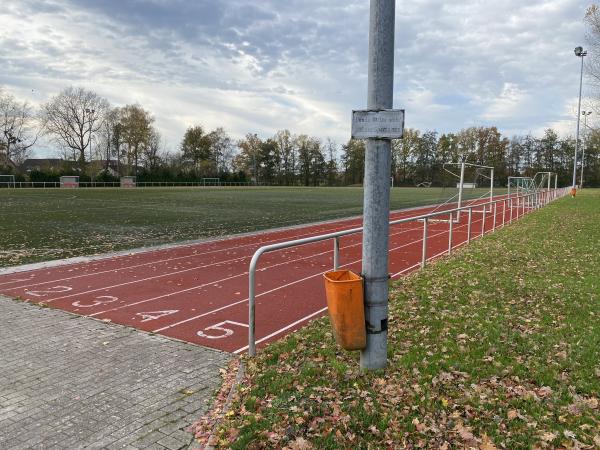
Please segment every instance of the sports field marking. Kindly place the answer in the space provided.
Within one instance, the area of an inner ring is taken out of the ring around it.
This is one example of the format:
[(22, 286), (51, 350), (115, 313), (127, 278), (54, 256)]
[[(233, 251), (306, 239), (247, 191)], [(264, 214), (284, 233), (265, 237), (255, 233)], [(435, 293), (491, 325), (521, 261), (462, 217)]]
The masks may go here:
[(81, 304), (81, 301), (76, 301), (72, 303), (72, 307), (73, 306), (80, 308), (84, 308), (93, 307), (103, 304), (106, 304), (118, 301), (118, 297), (108, 295), (105, 295), (101, 296), (95, 297), (95, 299), (92, 303), (86, 304)]
[[(174, 275), (185, 273), (196, 270), (246, 259), (247, 260), (251, 259), (252, 255), (248, 255), (228, 260), (189, 268), (157, 275), (150, 277), (136, 279), (134, 280), (84, 291), (62, 296), (46, 299), (45, 302), (50, 303), (59, 300), (100, 291), (104, 291), (115, 288), (153, 280)], [(39, 295), (31, 294), (42, 297), (52, 293), (52, 287), (45, 290), (33, 291), (39, 293)], [(246, 274), (245, 273), (203, 284), (203, 286), (224, 281)], [(274, 266), (269, 266), (264, 269), (273, 267), (290, 262), (306, 259), (307, 258), (300, 258), (279, 263)], [(70, 288), (65, 291), (58, 290), (53, 292), (64, 292), (72, 290), (71, 286), (60, 286), (63, 288)], [(412, 231), (414, 229), (408, 229), (392, 235), (396, 235)], [(345, 246), (347, 248), (362, 244), (359, 243)], [(331, 250), (325, 252), (313, 255), (314, 256), (330, 252)], [(305, 245), (313, 245), (313, 243)]]
[[(116, 268), (90, 273), (81, 274), (68, 277), (51, 280), (35, 283), (19, 286), (10, 287), (5, 289), (6, 291), (26, 288), (45, 284), (56, 283), (87, 277), (100, 275), (107, 273), (113, 273), (124, 270), (129, 270), (141, 267), (184, 259), (202, 256), (250, 247), (261, 246), (267, 244), (287, 241), (291, 238), (287, 236), (282, 238), (261, 241), (215, 250), (169, 258)], [(295, 239), (303, 237), (307, 237), (315, 235), (323, 234), (323, 230), (316, 230), (313, 232), (300, 234), (291, 237)], [(111, 257), (100, 260), (102, 263), (110, 261), (117, 261), (123, 257), (121, 255), (116, 257)], [(31, 280), (33, 277), (26, 279), (19, 279), (13, 280), (0, 284), (1, 285)], [(350, 224), (349, 226), (336, 231), (341, 231), (353, 228)], [(222, 241), (207, 241), (207, 243), (217, 243)], [(221, 261), (223, 262), (234, 261), (235, 259)], [(156, 252), (155, 250), (147, 253)], [(182, 249), (187, 247), (178, 247)]]
[(26, 290), (26, 294), (38, 297), (44, 297), (49, 294), (67, 292), (71, 291), (73, 288), (70, 286), (56, 285), (58, 286), (49, 287), (42, 290), (36, 290), (32, 291)]
[[(234, 334), (234, 330), (230, 328), (225, 328), (224, 325), (228, 325), (230, 324), (239, 327), (246, 328), (250, 327), (246, 324), (228, 320), (226, 320), (216, 324), (206, 327), (202, 330), (196, 332), (197, 336), (208, 339), (220, 339), (228, 337)], [(206, 331), (217, 331), (217, 334), (207, 334)]]
[[(308, 320), (324, 312), (329, 308), (325, 307), (306, 316), (273, 332), (268, 335), (256, 340), (256, 344), (259, 344), (280, 334), (287, 330)], [(420, 262), (403, 270), (393, 275), (392, 278), (414, 270), (420, 267)], [(446, 250), (427, 258), (427, 262), (444, 255), (447, 254), (447, 250)], [(232, 352), (238, 354), (248, 349), (248, 344)], [(433, 237), (448, 233), (441, 232), (431, 236)], [(348, 264), (350, 265), (360, 261), (360, 260)], [(323, 272), (316, 275), (322, 275)], [(261, 296), (260, 294), (255, 297)], [(414, 241), (417, 243), (420, 241)], [(347, 264), (342, 265), (346, 266)], [(313, 276), (309, 278), (315, 277)]]
[[(325, 307), (302, 318), (264, 337), (257, 340), (255, 344), (259, 344), (267, 340), (280, 334), (285, 331), (310, 319), (324, 312), (329, 308)], [(248, 349), (248, 345), (247, 345), (232, 352), (235, 354), (238, 354)]]
[[(249, 298), (247, 298), (220, 307), (212, 310), (180, 321), (154, 330), (152, 332), (161, 332), (206, 316), (240, 304), (248, 302)], [(257, 298), (287, 287), (303, 282), (321, 275), (328, 270), (325, 270), (291, 282), (260, 293), (255, 296)], [(390, 249), (389, 252), (395, 251), (411, 245), (419, 244), (423, 239), (419, 239)], [(341, 265), (340, 268), (350, 266), (359, 262), (363, 259), (361, 258)], [(434, 237), (448, 233), (443, 231), (432, 235), (429, 237)], [(313, 256), (321, 256), (320, 255), (310, 255)], [(420, 230), (421, 226), (417, 229)], [(410, 230), (414, 231), (415, 229)]]
[[(90, 314), (91, 317), (141, 304), (142, 304), (191, 291), (212, 285), (218, 283), (249, 275), (247, 271), (224, 278), (207, 282), (188, 288), (160, 295), (149, 299), (145, 299), (135, 302)], [(332, 249), (317, 253), (313, 253), (303, 257), (285, 261), (261, 268), (260, 271), (265, 271), (269, 269), (287, 264), (296, 262), (328, 254), (332, 252)], [(349, 248), (362, 245), (362, 241), (358, 243), (344, 246), (344, 248)], [(397, 235), (411, 231), (415, 231), (415, 229), (408, 230), (404, 230), (400, 232), (392, 235)], [(46, 301), (48, 303), (51, 301), (62, 299), (60, 298), (54, 298), (56, 299)], [(219, 311), (223, 308), (219, 308), (211, 312)], [(76, 294), (78, 295), (85, 294), (86, 292)], [(104, 288), (94, 290), (104, 290)]]

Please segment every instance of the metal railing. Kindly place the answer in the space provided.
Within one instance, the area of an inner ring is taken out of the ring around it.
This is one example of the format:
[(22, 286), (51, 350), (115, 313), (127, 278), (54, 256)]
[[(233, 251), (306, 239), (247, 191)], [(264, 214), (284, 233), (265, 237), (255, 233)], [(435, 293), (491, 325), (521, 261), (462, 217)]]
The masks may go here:
[[(482, 210), (476, 211), (482, 213), (482, 230), (480, 236), (485, 234), (485, 225), (487, 206), (491, 206), (489, 211), (494, 211), (491, 233), (498, 228), (497, 219), (498, 204), (502, 203), (502, 227), (528, 212), (542, 207), (554, 200), (564, 196), (569, 192), (569, 188), (556, 189), (514, 196), (503, 196), (496, 200), (473, 203), (457, 208), (440, 211), (434, 211), (426, 214), (389, 221), (390, 226), (420, 221), (423, 223), (422, 252), (420, 264), (421, 268), (425, 267), (428, 260), (427, 255), (427, 245), (429, 222), (432, 218), (444, 215), (449, 216), (448, 227), (448, 249), (442, 253), (450, 255), (453, 248), (453, 235), (454, 229), (452, 215), (460, 211), (468, 211), (467, 238), (464, 243), (469, 243), (472, 238), (473, 208), (484, 206)], [(250, 356), (256, 356), (255, 313), (255, 305), (256, 295), (255, 284), (257, 264), (261, 256), (266, 253), (284, 249), (331, 239), (333, 240), (333, 270), (337, 270), (339, 266), (340, 237), (356, 234), (363, 231), (363, 226), (351, 229), (272, 244), (260, 247), (254, 254), (249, 265), (249, 317), (248, 352)], [(513, 217), (513, 211), (517, 207), (517, 216)], [(439, 256), (439, 254), (428, 259)]]

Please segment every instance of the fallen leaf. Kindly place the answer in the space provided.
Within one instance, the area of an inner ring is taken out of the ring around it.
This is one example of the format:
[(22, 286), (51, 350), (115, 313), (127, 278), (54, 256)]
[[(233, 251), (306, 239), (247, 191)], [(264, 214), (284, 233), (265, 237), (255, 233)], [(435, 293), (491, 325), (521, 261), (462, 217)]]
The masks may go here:
[(517, 418), (519, 415), (518, 411), (513, 409), (508, 411), (507, 416), (509, 420), (513, 420)]

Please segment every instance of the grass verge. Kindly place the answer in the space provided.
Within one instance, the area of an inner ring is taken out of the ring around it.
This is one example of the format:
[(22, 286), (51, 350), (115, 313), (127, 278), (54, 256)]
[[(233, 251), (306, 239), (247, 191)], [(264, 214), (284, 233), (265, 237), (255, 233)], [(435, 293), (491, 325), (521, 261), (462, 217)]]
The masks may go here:
[(544, 448), (600, 448), (600, 226), (600, 190), (584, 190), (576, 199), (564, 198), (518, 222), (462, 249), (456, 254), (394, 284), (390, 300), (389, 368), (365, 374), (358, 369), (358, 355), (337, 349), (326, 317), (261, 351), (258, 358), (247, 361), (247, 374), (234, 398), (233, 408), (224, 418), (212, 444), (237, 449), (278, 448), (303, 449), (374, 448), (478, 448), (482, 450)]

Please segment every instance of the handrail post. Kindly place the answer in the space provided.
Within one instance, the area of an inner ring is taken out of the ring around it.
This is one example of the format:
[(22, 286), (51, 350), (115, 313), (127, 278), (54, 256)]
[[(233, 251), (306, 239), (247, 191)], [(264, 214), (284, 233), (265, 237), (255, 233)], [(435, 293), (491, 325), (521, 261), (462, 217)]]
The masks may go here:
[(255, 280), (256, 266), (261, 253), (259, 250), (253, 256), (251, 260), (248, 273), (249, 273), (249, 287), (248, 294), (249, 308), (248, 331), (248, 354), (252, 357), (256, 356), (255, 320)]
[(471, 239), (471, 235), (472, 219), (472, 207), (469, 208), (468, 217), (468, 225), (467, 234), (468, 234), (467, 238), (467, 242), (470, 243)]
[(492, 231), (494, 232), (496, 228), (497, 212), (497, 202), (494, 202), (493, 205), (493, 220)]
[(451, 255), (452, 249), (452, 242), (453, 228), (453, 224), (454, 222), (452, 213), (450, 213), (449, 216), (450, 216), (449, 225), (449, 231), (448, 250), (448, 255)]
[(338, 270), (339, 268), (339, 237), (335, 237), (334, 239), (333, 258), (333, 266), (334, 270)]
[(482, 225), (481, 236), (484, 236), (485, 232), (486, 216), (487, 206), (484, 206), (482, 214)]
[(424, 268), (426, 263), (427, 251), (427, 242), (428, 222), (428, 218), (426, 217), (423, 222), (423, 234), (422, 253), (421, 268)]
[(503, 201), (503, 205), (502, 222), (502, 227), (506, 226), (505, 225), (506, 211), (506, 207), (507, 201), (505, 198)]

